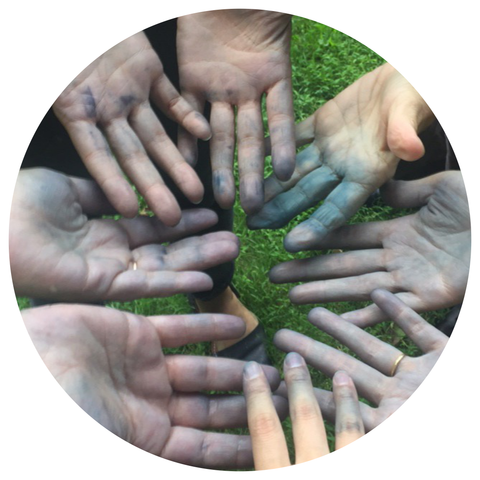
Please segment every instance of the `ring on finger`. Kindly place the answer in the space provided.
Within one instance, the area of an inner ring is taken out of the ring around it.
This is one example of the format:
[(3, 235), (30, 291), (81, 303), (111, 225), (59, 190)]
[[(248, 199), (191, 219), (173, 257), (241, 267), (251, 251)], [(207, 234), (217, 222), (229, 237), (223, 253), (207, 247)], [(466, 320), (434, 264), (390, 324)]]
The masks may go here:
[(402, 360), (405, 356), (405, 354), (401, 353), (397, 358), (393, 364), (390, 372), (390, 376), (392, 377), (394, 376), (399, 365)]

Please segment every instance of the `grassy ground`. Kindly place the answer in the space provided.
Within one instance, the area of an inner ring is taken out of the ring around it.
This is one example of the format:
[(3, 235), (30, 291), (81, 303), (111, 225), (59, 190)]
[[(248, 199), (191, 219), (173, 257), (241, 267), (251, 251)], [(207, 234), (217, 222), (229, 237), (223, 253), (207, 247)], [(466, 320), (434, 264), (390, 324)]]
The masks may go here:
[[(293, 21), (292, 52), (294, 101), (297, 121), (305, 118), (361, 76), (383, 63), (383, 59), (355, 40), (326, 26), (297, 17)], [(275, 264), (295, 258), (283, 249), (282, 242), (287, 232), (308, 216), (308, 212), (291, 222), (286, 228), (273, 231), (249, 231), (246, 226), (244, 213), (236, 203), (235, 210), (235, 232), (241, 240), (241, 253), (236, 263), (235, 286), (240, 291), (243, 302), (256, 314), (264, 326), (270, 339), (280, 328), (290, 328), (326, 343), (341, 348), (331, 338), (317, 330), (306, 321), (306, 317), (312, 306), (293, 306), (288, 299), (288, 292), (292, 285), (273, 285), (268, 280), (267, 273)], [(109, 306), (145, 315), (191, 313), (185, 296), (176, 296), (168, 299), (143, 299), (128, 303), (110, 302)], [(390, 321), (370, 328), (370, 331), (387, 342), (394, 343), (407, 354), (416, 355), (418, 351)], [(393, 211), (379, 200), (370, 208), (362, 208), (352, 220), (353, 223), (389, 219), (409, 212), (403, 211)], [(362, 307), (360, 303), (343, 302), (325, 305), (332, 311), (340, 313)], [(209, 344), (200, 344), (179, 349), (183, 353), (204, 355), (209, 353)], [(313, 382), (316, 387), (330, 389), (330, 380), (318, 372), (311, 370)], [(270, 345), (269, 353), (276, 366), (281, 370), (284, 354)], [(291, 446), (291, 427), (288, 419), (283, 423)], [(445, 312), (430, 313), (428, 317), (432, 322)], [(28, 305), (27, 299), (17, 299), (21, 309)], [(327, 426), (329, 438), (333, 438), (332, 426)]]

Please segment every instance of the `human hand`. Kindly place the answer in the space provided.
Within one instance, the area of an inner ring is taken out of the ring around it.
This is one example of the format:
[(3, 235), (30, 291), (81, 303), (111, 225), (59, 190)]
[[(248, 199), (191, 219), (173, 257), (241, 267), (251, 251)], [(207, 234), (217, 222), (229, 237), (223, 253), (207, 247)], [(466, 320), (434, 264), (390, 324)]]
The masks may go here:
[(424, 147), (417, 134), (433, 120), (433, 114), (424, 101), (408, 82), (390, 64), (385, 64), (362, 77), (320, 108), (311, 116), (296, 126), (297, 145), (311, 144), (297, 156), (296, 169), (290, 180), (283, 182), (273, 176), (269, 177), (265, 184), (265, 205), (261, 211), (247, 219), (249, 228), (281, 228), (296, 216), (324, 199), (324, 203), (309, 219), (293, 229), (285, 238), (285, 248), (292, 252), (309, 249), (332, 231), (346, 222), (364, 203), (369, 195), (394, 175), (399, 159), (416, 160), (424, 154)]
[[(205, 394), (206, 391), (241, 391), (243, 362), (237, 360), (181, 355), (163, 355), (162, 348), (178, 347), (189, 343), (225, 339), (242, 335), (245, 325), (240, 318), (227, 315), (143, 316), (104, 307), (58, 304), (22, 311), (25, 325), (40, 356), (54, 377), (78, 405), (105, 428), (137, 447), (170, 460), (205, 468), (246, 468), (252, 465), (251, 443), (249, 437), (210, 432), (206, 430), (242, 427), (246, 424), (245, 398), (241, 395)], [(274, 389), (280, 383), (278, 372), (272, 367), (264, 366), (264, 371)], [(286, 402), (278, 396), (276, 402), (280, 412), (286, 411)]]
[[(452, 306), (461, 303), (466, 287), (469, 269), (471, 242), (470, 219), (467, 199), (461, 173), (452, 171), (439, 173), (420, 180), (391, 182), (384, 188), (384, 196), (389, 203), (397, 207), (409, 208), (422, 206), (417, 213), (387, 221), (373, 222), (344, 226), (315, 243), (311, 248), (324, 249), (333, 248), (354, 250), (349, 252), (324, 255), (307, 259), (295, 260), (275, 266), (270, 273), (271, 280), (276, 283), (303, 281), (307, 283), (293, 287), (289, 294), (292, 302), (300, 304), (368, 300), (373, 289), (381, 288), (391, 291), (408, 306), (419, 313)], [(358, 311), (345, 313), (341, 316), (362, 327), (378, 323), (386, 318), (385, 312), (373, 304)]]
[[(275, 408), (269, 384), (261, 367), (256, 362), (250, 362), (245, 365), (244, 374), (244, 389), (247, 405), (248, 423), (251, 436), (254, 460), (256, 470), (261, 470), (285, 467), (290, 465), (289, 453), (280, 421)], [(295, 463), (299, 464), (329, 454), (329, 448), (321, 411), (316, 399), (307, 367), (302, 357), (295, 353), (288, 353), (284, 363), (285, 382), (288, 393), (289, 408), (292, 423), (295, 452)], [(337, 450), (352, 442), (363, 435), (364, 431), (357, 394), (351, 378), (344, 372), (337, 372), (333, 378), (333, 392), (336, 409), (336, 430), (335, 449)]]
[[(272, 148), (272, 162), (275, 175), (282, 180), (289, 179), (294, 169), (295, 149), (294, 118), (289, 51), (290, 43), (290, 15), (260, 10), (241, 10), (229, 9), (182, 16), (178, 20), (177, 46), (180, 81), (182, 94), (196, 110), (202, 111), (206, 101), (211, 104), (210, 122), (213, 134), (210, 142), (214, 192), (217, 203), (223, 208), (230, 208), (235, 200), (235, 186), (233, 172), (233, 164), (235, 145), (235, 106), (237, 110), (238, 161), (240, 181), (240, 202), (245, 211), (250, 214), (259, 210), (263, 204), (263, 192), (265, 145), (261, 103), (262, 97), (266, 93), (266, 108)], [(195, 139), (186, 132), (180, 132), (178, 143), (180, 151), (193, 163), (196, 157)]]
[[(181, 222), (175, 227), (167, 227), (159, 219), (152, 217), (138, 217), (134, 219), (88, 219), (86, 215), (101, 215), (113, 211), (98, 186), (92, 181), (77, 179), (44, 168), (20, 171), (13, 198), (10, 225), (10, 258), (13, 282), (17, 295), (53, 300), (87, 302), (109, 300), (127, 301), (144, 297), (161, 297), (181, 293), (211, 290), (213, 283), (209, 276), (201, 271), (234, 259), (238, 255), (239, 245), (237, 237), (231, 232), (220, 232), (174, 241), (216, 224), (217, 217), (214, 212), (202, 209), (184, 212)], [(174, 242), (167, 246), (162, 242)]]
[(195, 137), (206, 140), (212, 135), (208, 123), (176, 90), (164, 74), (163, 66), (144, 33), (141, 32), (128, 38), (103, 54), (75, 78), (54, 103), (53, 110), (69, 134), (79, 154), (90, 173), (100, 186), (113, 206), (125, 217), (134, 217), (139, 209), (135, 193), (123, 175), (122, 171), (130, 178), (153, 212), (168, 226), (174, 226), (180, 221), (181, 211), (176, 199), (166, 186), (151, 159), (170, 177), (190, 201), (197, 203), (202, 200), (204, 191), (202, 183), (193, 169), (185, 160), (167, 134), (151, 107), (150, 98), (158, 107)]
[[(347, 347), (359, 357), (358, 360), (346, 353), (314, 340), (304, 335), (288, 330), (280, 330), (274, 338), (275, 345), (282, 350), (288, 352), (296, 352), (304, 357), (307, 363), (330, 377), (338, 370), (344, 370), (351, 376), (360, 395), (374, 404), (376, 408), (360, 403), (360, 408), (366, 431), (372, 430), (399, 408), (413, 393), (427, 376), (440, 356), (449, 338), (424, 320), (392, 293), (382, 290), (377, 290), (372, 293), (372, 299), (388, 318), (394, 321), (421, 350), (424, 354), (418, 357), (405, 356), (397, 349), (342, 318), (323, 308), (317, 308), (311, 311), (308, 318), (311, 323)], [(328, 391), (316, 389), (315, 393), (321, 409), (326, 419), (332, 421), (335, 417), (335, 407), (334, 394)]]

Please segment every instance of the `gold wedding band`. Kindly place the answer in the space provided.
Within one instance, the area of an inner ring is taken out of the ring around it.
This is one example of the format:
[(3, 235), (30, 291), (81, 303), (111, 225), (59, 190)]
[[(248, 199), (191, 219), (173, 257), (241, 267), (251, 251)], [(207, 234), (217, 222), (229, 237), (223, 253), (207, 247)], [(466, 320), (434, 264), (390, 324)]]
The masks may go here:
[(134, 261), (132, 267), (133, 270), (137, 270), (137, 262)]
[(391, 369), (390, 375), (392, 378), (395, 374), (399, 364), (405, 356), (405, 354), (401, 353), (397, 358), (394, 363)]

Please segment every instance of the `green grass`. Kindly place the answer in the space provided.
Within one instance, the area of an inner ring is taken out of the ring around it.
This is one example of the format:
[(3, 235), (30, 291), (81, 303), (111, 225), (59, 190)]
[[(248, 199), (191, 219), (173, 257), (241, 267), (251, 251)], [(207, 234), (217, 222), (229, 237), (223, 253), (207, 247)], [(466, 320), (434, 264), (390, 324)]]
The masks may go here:
[[(323, 25), (297, 17), (293, 21), (293, 28), (291, 54), (293, 73), (294, 102), (297, 122), (312, 114), (324, 103), (333, 97), (361, 76), (382, 64), (384, 60), (366, 47), (348, 36)], [(274, 265), (291, 259), (309, 255), (305, 254), (291, 255), (284, 250), (282, 242), (286, 234), (296, 225), (309, 216), (310, 210), (290, 223), (287, 227), (273, 231), (251, 231), (247, 229), (244, 214), (237, 202), (235, 206), (235, 232), (241, 240), (241, 252), (236, 264), (234, 283), (245, 305), (258, 316), (265, 328), (270, 340), (280, 328), (289, 328), (338, 348), (345, 349), (306, 321), (307, 314), (314, 306), (295, 306), (287, 299), (291, 285), (274, 285), (269, 282), (267, 274)], [(108, 306), (144, 315), (192, 313), (185, 296), (176, 296), (166, 299), (143, 299), (127, 303), (111, 302)], [(418, 355), (417, 349), (392, 322), (386, 322), (367, 329), (386, 342), (395, 343), (408, 355)], [(390, 219), (410, 212), (406, 211), (394, 211), (378, 200), (372, 208), (362, 208), (350, 222), (354, 223)], [(344, 302), (323, 305), (338, 314), (361, 307), (367, 303)], [(311, 369), (314, 386), (331, 390), (331, 381), (319, 372)], [(208, 354), (210, 345), (200, 344), (185, 347), (176, 351), (184, 353), (201, 355)], [(270, 343), (269, 353), (275, 365), (281, 371), (284, 355)], [(291, 426), (287, 418), (284, 425), (292, 453)], [(432, 322), (444, 315), (445, 311), (428, 313), (427, 318)], [(19, 308), (27, 308), (28, 300), (19, 298)], [(329, 440), (333, 440), (333, 428), (327, 425)], [(271, 167), (267, 165), (267, 174)]]

